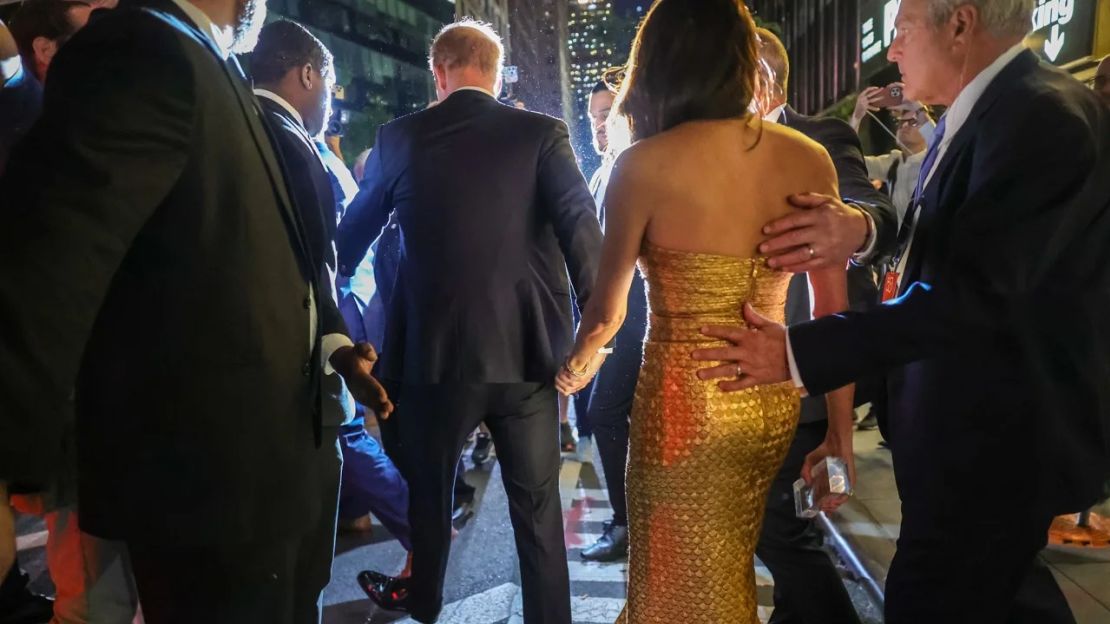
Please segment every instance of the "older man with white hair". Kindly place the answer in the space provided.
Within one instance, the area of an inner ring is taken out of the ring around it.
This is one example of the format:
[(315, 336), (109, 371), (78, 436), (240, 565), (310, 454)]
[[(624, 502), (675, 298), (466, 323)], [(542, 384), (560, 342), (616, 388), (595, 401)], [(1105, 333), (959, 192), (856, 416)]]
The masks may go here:
[(752, 331), (718, 330), (739, 346), (697, 354), (704, 360), (733, 362), (702, 373), (705, 377), (731, 377), (721, 385), (730, 390), (790, 380), (811, 394), (825, 393), (868, 374), (889, 371), (890, 443), (902, 508), (901, 538), (886, 584), (886, 623), (936, 623), (1069, 622), (1074, 621), (1050, 573), (1036, 562), (1054, 515), (1082, 510), (1097, 500), (1110, 473), (1110, 398), (1105, 390), (1110, 373), (1110, 341), (1104, 318), (1110, 303), (1110, 273), (1104, 251), (1110, 235), (1110, 113), (1091, 92), (1065, 73), (1040, 63), (1021, 43), (1030, 28), (1033, 0), (902, 0), (889, 57), (900, 66), (908, 99), (948, 106), (924, 161), (921, 176), (886, 282), (887, 305), (864, 313), (844, 313), (786, 329), (747, 311)]

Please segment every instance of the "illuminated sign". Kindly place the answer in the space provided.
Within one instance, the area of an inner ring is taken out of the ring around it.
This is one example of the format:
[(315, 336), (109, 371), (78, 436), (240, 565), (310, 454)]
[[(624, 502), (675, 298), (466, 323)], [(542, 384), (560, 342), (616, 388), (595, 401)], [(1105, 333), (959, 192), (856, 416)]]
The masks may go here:
[[(1048, 62), (1058, 65), (1063, 65), (1090, 55), (1093, 51), (1094, 29), (1098, 0), (1035, 0), (1031, 34), (1026, 44)], [(883, 69), (887, 64), (886, 54), (896, 34), (895, 23), (901, 0), (860, 0), (861, 72), (865, 78)]]
[(1032, 21), (1033, 32), (1028, 41), (1029, 45), (1046, 60), (1057, 65), (1064, 64), (1090, 55), (1092, 51), (1094, 19), (1098, 0), (1037, 0)]
[(901, 0), (864, 0), (860, 2), (861, 18), (861, 65), (864, 75), (868, 75), (880, 69), (886, 65), (886, 52), (890, 46), (896, 34), (895, 23)]

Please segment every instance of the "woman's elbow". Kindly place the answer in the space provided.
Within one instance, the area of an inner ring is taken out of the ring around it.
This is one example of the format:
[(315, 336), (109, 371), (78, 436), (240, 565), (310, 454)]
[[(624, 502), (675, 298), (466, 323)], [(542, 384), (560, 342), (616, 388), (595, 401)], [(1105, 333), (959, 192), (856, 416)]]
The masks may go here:
[(622, 326), (626, 316), (626, 311), (615, 311), (615, 312), (603, 314), (598, 320), (595, 332), (600, 334), (615, 333)]

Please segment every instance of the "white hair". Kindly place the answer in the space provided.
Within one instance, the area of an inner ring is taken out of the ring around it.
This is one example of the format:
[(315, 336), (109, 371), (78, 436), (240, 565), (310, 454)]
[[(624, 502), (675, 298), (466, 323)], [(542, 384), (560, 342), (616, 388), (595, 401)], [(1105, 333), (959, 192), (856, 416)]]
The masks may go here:
[(1032, 18), (1035, 0), (930, 0), (930, 13), (935, 23), (939, 24), (949, 19), (957, 8), (964, 5), (971, 5), (978, 9), (980, 19), (989, 32), (996, 36), (1026, 36), (1032, 29)]

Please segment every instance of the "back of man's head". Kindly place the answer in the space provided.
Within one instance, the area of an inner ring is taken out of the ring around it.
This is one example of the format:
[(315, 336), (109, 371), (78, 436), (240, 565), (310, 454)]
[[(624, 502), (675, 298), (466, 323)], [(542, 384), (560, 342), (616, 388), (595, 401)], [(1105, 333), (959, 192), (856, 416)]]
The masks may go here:
[(489, 24), (469, 19), (465, 19), (444, 27), (433, 40), (429, 56), (429, 65), (435, 74), (468, 74), (474, 79), (494, 84), (499, 81), (504, 58), (504, 49), (501, 38)]
[(258, 43), (252, 52), (250, 58), (251, 74), (258, 86), (274, 86), (281, 82), (291, 70), (304, 68), (307, 64), (323, 75), (330, 75), (333, 70), (333, 56), (324, 44), (301, 25), (290, 21), (283, 20), (267, 24), (260, 33)]
[(779, 96), (785, 101), (789, 81), (790, 67), (789, 56), (781, 40), (771, 31), (762, 27), (757, 29), (757, 33), (761, 58), (773, 75), (773, 82), (780, 91)]
[(25, 64), (40, 80), (44, 79), (53, 57), (63, 44), (86, 24), (92, 7), (84, 2), (69, 0), (27, 0), (14, 15), (10, 24), (10, 30)]

